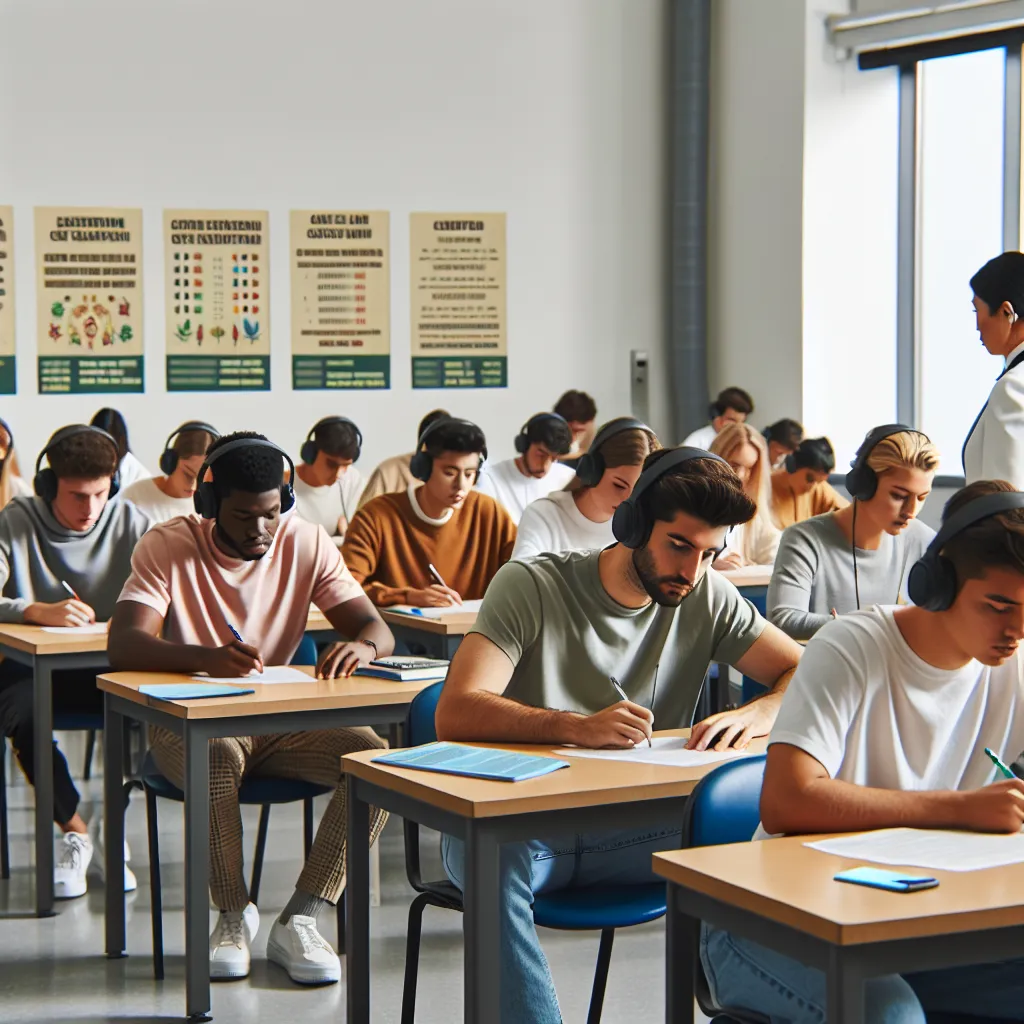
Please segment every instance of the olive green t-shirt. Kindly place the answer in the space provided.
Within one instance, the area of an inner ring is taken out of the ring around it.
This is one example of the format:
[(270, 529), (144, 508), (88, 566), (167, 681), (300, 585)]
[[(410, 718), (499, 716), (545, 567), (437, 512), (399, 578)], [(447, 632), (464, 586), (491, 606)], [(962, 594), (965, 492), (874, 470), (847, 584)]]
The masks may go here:
[(473, 631), (497, 645), (516, 666), (504, 696), (527, 705), (592, 714), (619, 700), (608, 676), (615, 676), (631, 700), (650, 708), (657, 666), (656, 729), (689, 727), (703, 680), (712, 661), (734, 664), (755, 642), (766, 622), (730, 582), (711, 569), (677, 608), (652, 604), (640, 609), (625, 608), (610, 597), (599, 579), (600, 551), (545, 554), (504, 565), (491, 580)]

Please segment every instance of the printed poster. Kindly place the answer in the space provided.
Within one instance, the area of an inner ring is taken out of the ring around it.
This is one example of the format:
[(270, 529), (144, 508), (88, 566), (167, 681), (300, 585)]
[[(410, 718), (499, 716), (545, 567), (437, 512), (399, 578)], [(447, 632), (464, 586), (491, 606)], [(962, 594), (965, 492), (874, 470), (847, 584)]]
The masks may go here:
[(390, 309), (389, 216), (388, 212), (307, 210), (290, 212), (291, 268), (292, 364), (293, 390), (386, 389), (390, 387)]
[(269, 245), (267, 211), (164, 210), (166, 339), (167, 391), (243, 391), (270, 390)]
[(11, 206), (0, 206), (0, 394), (16, 394), (15, 353), (14, 285), (13, 280), (14, 267), (13, 250), (13, 210)]
[(467, 214), (414, 213), (410, 215), (412, 387), (417, 388), (507, 387), (506, 262), (506, 215), (502, 213)]
[(35, 256), (37, 271), (37, 328), (38, 384), (40, 394), (143, 392), (142, 210), (37, 206), (35, 210)]

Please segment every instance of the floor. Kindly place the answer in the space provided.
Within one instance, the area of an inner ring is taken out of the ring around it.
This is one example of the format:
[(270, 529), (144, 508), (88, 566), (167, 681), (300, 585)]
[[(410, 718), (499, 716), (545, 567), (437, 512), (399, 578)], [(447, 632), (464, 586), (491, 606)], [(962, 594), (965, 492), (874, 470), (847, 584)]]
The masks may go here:
[[(144, 803), (137, 793), (127, 814), (127, 833), (140, 886), (127, 900), (129, 958), (113, 962), (104, 959), (103, 890), (98, 878), (83, 899), (59, 903), (57, 917), (40, 920), (32, 916), (32, 792), (16, 769), (8, 772), (13, 878), (0, 884), (0, 1019), (6, 1024), (56, 1022), (131, 1022), (135, 1024), (182, 1019), (184, 1004), (182, 827), (179, 807), (161, 800), (160, 830), (165, 912), (166, 980), (157, 984), (151, 974), (150, 901)], [(279, 968), (265, 961), (265, 944), (270, 922), (290, 896), (300, 866), (301, 820), (298, 804), (273, 811), (261, 894), (262, 928), (254, 943), (253, 971), (247, 980), (214, 985), (213, 1012), (215, 1021), (343, 1021), (345, 984), (317, 989), (297, 988)], [(391, 820), (381, 839), (382, 906), (371, 911), (373, 1022), (398, 1024), (402, 997), (407, 909), (413, 892), (405, 880), (401, 822)], [(664, 1019), (664, 929), (662, 921), (618, 933), (603, 1017), (610, 1024), (635, 1018), (653, 1021)], [(462, 939), (460, 915), (428, 908), (424, 921), (417, 1024), (449, 1024), (462, 1018)], [(586, 1020), (598, 935), (543, 932), (542, 939), (552, 967), (566, 1023)], [(100, 813), (102, 788), (100, 751), (92, 781), (82, 784), (85, 817)], [(84, 744), (80, 733), (61, 738), (61, 744), (77, 774), (83, 762)], [(424, 873), (443, 878), (434, 834), (424, 840)], [(255, 837), (257, 812), (244, 808), (246, 837)], [(321, 919), (328, 941), (334, 941), (333, 914)]]

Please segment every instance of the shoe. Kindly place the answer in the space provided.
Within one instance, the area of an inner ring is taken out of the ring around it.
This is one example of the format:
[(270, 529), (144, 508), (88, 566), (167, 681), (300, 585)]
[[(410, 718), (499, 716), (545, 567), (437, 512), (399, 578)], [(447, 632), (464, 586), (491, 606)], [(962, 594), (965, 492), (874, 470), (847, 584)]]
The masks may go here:
[(267, 958), (285, 969), (293, 981), (302, 984), (323, 984), (340, 982), (341, 967), (339, 958), (331, 946), (318, 932), (315, 918), (302, 915), (292, 915), (286, 925), (275, 920), (267, 944)]
[(243, 912), (221, 912), (210, 938), (210, 980), (238, 979), (247, 977), (250, 971), (251, 953), (250, 948), (259, 928), (259, 914), (255, 904), (249, 903)]
[[(100, 816), (93, 842), (95, 851), (95, 862), (97, 871), (102, 881), (105, 877), (105, 848), (103, 842), (103, 835), (102, 816)], [(137, 891), (138, 883), (136, 876), (129, 866), (130, 856), (130, 848), (126, 838), (124, 844), (124, 891), (127, 893)]]
[(54, 895), (56, 899), (70, 899), (79, 897), (87, 893), (87, 870), (93, 857), (93, 844), (89, 835), (73, 832), (63, 834), (60, 842), (54, 874)]

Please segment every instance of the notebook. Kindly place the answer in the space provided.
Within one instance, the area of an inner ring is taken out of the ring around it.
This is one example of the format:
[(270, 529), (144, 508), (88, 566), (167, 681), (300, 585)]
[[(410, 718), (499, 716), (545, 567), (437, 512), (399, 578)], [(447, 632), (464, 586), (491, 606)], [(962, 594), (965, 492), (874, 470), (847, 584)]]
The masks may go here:
[(139, 688), (139, 692), (144, 695), (167, 701), (243, 695), (256, 693), (252, 687), (199, 682), (187, 683), (163, 683), (145, 684)]
[(446, 660), (411, 656), (393, 656), (373, 660), (366, 666), (359, 666), (354, 675), (382, 678), (406, 682), (444, 679), (450, 663)]
[(460, 745), (444, 742), (436, 742), (417, 747), (393, 752), (374, 758), (373, 762), (413, 769), (496, 781), (517, 782), (539, 777), (569, 766), (569, 762), (552, 758), (509, 751)]

